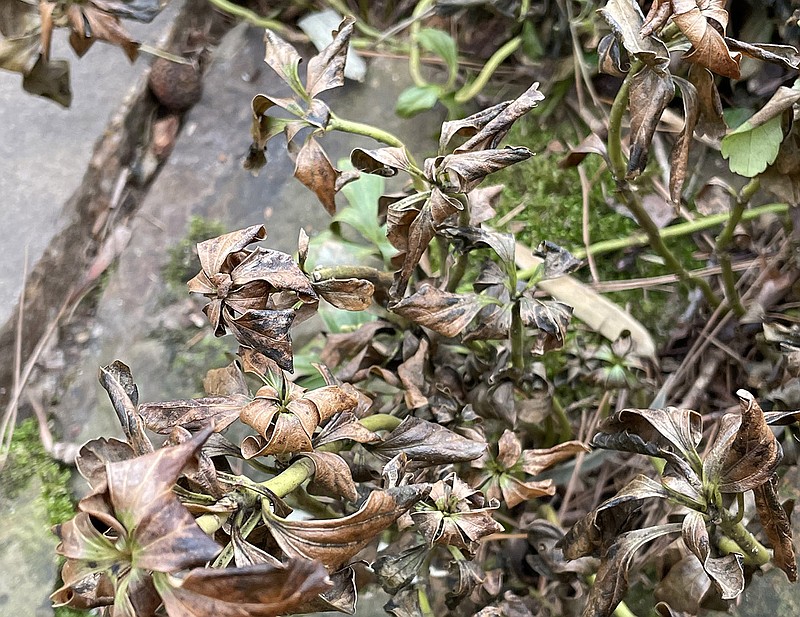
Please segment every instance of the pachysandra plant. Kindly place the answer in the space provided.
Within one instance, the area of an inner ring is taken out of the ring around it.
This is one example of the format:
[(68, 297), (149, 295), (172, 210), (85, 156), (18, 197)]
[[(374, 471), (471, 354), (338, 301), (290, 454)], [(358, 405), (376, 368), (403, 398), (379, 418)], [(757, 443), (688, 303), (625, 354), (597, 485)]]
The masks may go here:
[[(359, 590), (355, 573), (369, 563), (380, 585), (393, 597), (385, 608), (394, 615), (533, 615), (517, 592), (531, 583), (521, 575), (502, 575), (513, 531), (534, 533), (536, 522), (519, 523), (515, 513), (533, 515), (537, 499), (555, 495), (557, 482), (539, 475), (589, 451), (579, 439), (559, 439), (518, 422), (517, 408), (534, 395), (537, 359), (564, 344), (572, 308), (543, 295), (537, 283), (568, 274), (582, 264), (550, 241), (537, 248), (544, 263), (531, 275), (519, 274), (515, 236), (490, 230), (491, 200), (479, 185), (494, 172), (530, 158), (531, 150), (500, 144), (514, 123), (544, 98), (535, 84), (515, 99), (443, 125), (437, 155), (419, 164), (401, 141), (381, 129), (341, 119), (317, 96), (341, 84), (352, 23), (348, 18), (334, 34), (333, 42), (310, 60), (304, 83), (299, 76), (300, 55), (286, 42), (268, 32), (266, 60), (292, 91), (291, 98), (260, 94), (252, 100), (254, 142), (246, 165), (262, 166), (266, 141), (283, 132), (296, 161), (295, 174), (333, 215), (338, 189), (361, 174), (404, 175), (411, 181), (403, 193), (382, 196), (392, 272), (357, 263), (307, 269), (317, 247), (301, 231), (297, 257), (256, 245), (268, 235), (260, 224), (199, 243), (200, 272), (189, 282), (189, 291), (208, 300), (203, 309), (216, 336), (232, 334), (240, 344), (234, 363), (208, 372), (202, 398), (140, 404), (131, 372), (117, 361), (100, 373), (127, 439), (95, 439), (84, 446), (77, 466), (93, 489), (80, 503), (77, 516), (60, 527), (63, 585), (52, 597), (57, 604), (128, 616), (260, 616), (327, 611), (354, 612)], [(733, 515), (729, 496), (753, 490), (775, 563), (793, 580), (796, 574), (788, 517), (776, 498), (774, 480), (781, 450), (753, 397), (743, 399), (743, 414), (724, 416), (718, 436), (700, 457), (701, 419), (694, 411), (625, 409), (605, 421), (593, 445), (665, 459), (661, 482), (642, 476), (580, 521), (561, 542), (567, 559), (593, 554), (603, 559), (584, 614), (608, 615), (623, 597), (632, 551), (659, 536), (679, 532), (723, 597), (732, 599), (745, 588), (744, 567), (764, 565), (771, 555), (744, 525), (742, 505)], [(356, 327), (327, 333), (324, 348), (300, 353), (292, 347), (291, 328), (319, 311), (323, 305), (362, 313)], [(380, 148), (355, 147), (350, 157), (355, 173), (335, 170), (317, 140), (334, 129), (383, 142)], [(659, 497), (681, 506), (682, 522), (642, 529), (628, 529), (630, 509), (646, 497)], [(293, 373), (300, 357), (319, 374)], [(561, 561), (558, 570), (577, 584), (577, 574)], [(553, 549), (555, 524), (547, 524), (548, 546)], [(147, 430), (167, 438), (157, 449)], [(302, 130), (310, 131), (299, 148), (293, 143)]]
[[(769, 427), (760, 406), (748, 391), (739, 390), (741, 414), (727, 413), (720, 422), (719, 431), (702, 456), (697, 452), (702, 436), (702, 418), (696, 411), (671, 407), (664, 409), (623, 409), (607, 419), (591, 442), (594, 447), (648, 455), (664, 461), (660, 482), (641, 474), (574, 525), (560, 543), (565, 557), (573, 560), (590, 555), (602, 559), (583, 613), (584, 617), (610, 615), (627, 592), (628, 573), (635, 551), (658, 538), (670, 534), (680, 534), (687, 549), (697, 559), (722, 600), (730, 600), (739, 596), (745, 588), (745, 568), (762, 566), (771, 560), (794, 583), (797, 579), (797, 567), (789, 518), (776, 493), (777, 469), (782, 457), (782, 449)], [(682, 520), (642, 529), (631, 528), (635, 520), (633, 513), (644, 499), (663, 499), (679, 507)], [(773, 549), (772, 555), (744, 525), (744, 493), (752, 490), (760, 523)], [(738, 511), (731, 512), (730, 499), (735, 499)], [(775, 414), (774, 420), (783, 419), (791, 414)]]

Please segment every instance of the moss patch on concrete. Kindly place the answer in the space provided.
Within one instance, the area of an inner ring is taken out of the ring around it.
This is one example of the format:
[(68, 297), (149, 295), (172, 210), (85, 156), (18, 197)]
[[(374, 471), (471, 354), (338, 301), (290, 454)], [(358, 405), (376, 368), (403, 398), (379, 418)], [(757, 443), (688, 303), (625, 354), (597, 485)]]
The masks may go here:
[[(535, 153), (534, 157), (492, 176), (492, 181), (506, 185), (497, 208), (498, 220), (522, 204), (526, 204), (501, 230), (514, 232), (518, 240), (534, 248), (543, 240), (549, 240), (571, 250), (583, 248), (583, 196), (580, 178), (576, 168), (560, 168), (559, 163), (565, 153), (555, 146), (578, 143), (581, 138), (569, 124), (548, 119), (545, 127), (541, 118), (534, 113), (522, 118), (515, 124), (506, 140), (507, 144), (527, 146)], [(613, 195), (613, 181), (598, 155), (590, 155), (581, 163), (589, 183), (589, 207), (588, 226), (591, 243), (626, 237), (640, 230), (635, 221), (614, 211), (606, 200)], [(625, 307), (649, 328), (656, 339), (665, 337), (685, 305), (687, 289), (676, 285), (680, 292), (641, 289), (607, 294), (611, 300)], [(670, 273), (647, 247), (632, 258), (620, 252), (597, 256), (596, 261), (600, 280), (607, 281), (657, 276)], [(678, 238), (667, 243), (687, 268), (701, 267), (691, 256), (696, 247), (689, 238)], [(587, 267), (575, 275), (584, 280), (590, 279)]]

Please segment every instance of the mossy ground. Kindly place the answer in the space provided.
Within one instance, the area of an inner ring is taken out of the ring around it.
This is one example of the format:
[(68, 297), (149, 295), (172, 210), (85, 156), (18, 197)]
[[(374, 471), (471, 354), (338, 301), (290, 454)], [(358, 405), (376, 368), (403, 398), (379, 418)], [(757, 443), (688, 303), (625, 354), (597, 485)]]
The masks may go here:
[[(42, 502), (38, 505), (45, 511), (47, 524), (41, 530), (42, 535), (51, 533), (49, 527), (63, 522), (75, 515), (75, 502), (69, 488), (70, 484), (71, 471), (50, 457), (44, 449), (39, 436), (38, 425), (35, 419), (29, 418), (18, 424), (14, 432), (7, 461), (2, 473), (2, 483), (0, 483), (0, 500), (14, 500), (30, 482), (38, 480), (41, 490), (37, 499)], [(64, 607), (54, 609), (54, 617), (76, 617), (87, 613)], [(53, 554), (53, 560), (58, 558)]]
[[(526, 146), (536, 154), (531, 159), (508, 168), (492, 176), (492, 181), (506, 185), (497, 208), (499, 220), (521, 204), (526, 206), (504, 226), (504, 230), (514, 232), (518, 240), (533, 248), (545, 239), (572, 250), (584, 247), (583, 236), (583, 196), (580, 178), (576, 168), (561, 168), (558, 162), (565, 156), (555, 145), (577, 144), (583, 136), (578, 134), (570, 123), (551, 116), (545, 119), (534, 112), (516, 122), (505, 142), (509, 144)], [(613, 180), (598, 155), (590, 154), (581, 164), (589, 181), (589, 206), (588, 227), (591, 243), (626, 237), (639, 231), (636, 222), (612, 209), (607, 202), (613, 198)], [(670, 291), (662, 291), (638, 289), (607, 294), (611, 300), (625, 307), (650, 330), (657, 339), (667, 335), (676, 316), (685, 304), (686, 290), (676, 284)], [(670, 273), (653, 258), (653, 252), (646, 247), (633, 257), (622, 252), (605, 254), (595, 258), (600, 279), (606, 281), (656, 276)], [(688, 268), (700, 267), (691, 257), (695, 247), (689, 238), (679, 238), (667, 244)], [(589, 281), (589, 270), (585, 268), (575, 275)]]

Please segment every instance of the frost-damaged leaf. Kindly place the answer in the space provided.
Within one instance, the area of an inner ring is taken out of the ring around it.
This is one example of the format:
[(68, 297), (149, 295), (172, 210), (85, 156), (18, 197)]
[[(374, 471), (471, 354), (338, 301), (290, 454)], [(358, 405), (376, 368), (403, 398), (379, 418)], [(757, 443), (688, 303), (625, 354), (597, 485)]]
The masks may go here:
[(270, 310), (258, 311), (248, 311), (237, 318), (226, 318), (225, 323), (233, 332), (239, 342), (243, 345), (254, 349), (274, 361), (284, 370), (293, 371), (293, 365), (292, 344), (290, 334), (290, 329), (296, 313), (291, 309), (274, 311)]
[(528, 474), (534, 476), (551, 467), (561, 462), (572, 458), (577, 454), (590, 452), (590, 450), (586, 445), (579, 441), (574, 440), (561, 443), (550, 448), (544, 449), (527, 449), (522, 452), (522, 466), (524, 471)]
[(210, 423), (215, 426), (215, 431), (222, 431), (238, 418), (240, 409), (250, 401), (249, 397), (241, 394), (232, 396), (216, 396), (194, 399), (164, 402), (144, 403), (139, 408), (139, 412), (149, 430), (162, 434), (169, 434), (174, 427), (180, 426), (191, 431), (195, 431)]
[(421, 566), (429, 551), (427, 546), (421, 544), (404, 550), (398, 554), (386, 553), (379, 556), (372, 566), (384, 591), (394, 596), (401, 589), (411, 584), (418, 574)]
[(700, 414), (693, 410), (668, 407), (663, 409), (624, 409), (617, 412), (603, 422), (592, 441), (592, 445), (599, 447), (639, 453), (657, 457), (676, 452), (686, 460), (699, 460), (696, 448), (702, 437), (702, 422)]
[(460, 193), (466, 193), (476, 188), (485, 177), (514, 164), (530, 158), (534, 154), (528, 148), (520, 146), (507, 146), (501, 149), (490, 149), (474, 151), (459, 152), (434, 159), (433, 170), (429, 175), (435, 181), (440, 182), (448, 188), (444, 190)]
[(719, 490), (724, 493), (731, 492), (735, 493), (754, 489), (770, 479), (783, 456), (782, 448), (764, 419), (764, 414), (755, 398), (745, 390), (740, 390), (736, 392), (739, 397), (742, 416), (742, 421), (737, 434), (732, 443), (722, 470)]
[(264, 522), (278, 545), (287, 556), (318, 560), (331, 570), (336, 570), (376, 538), (384, 530), (425, 496), (429, 490), (429, 485), (415, 484), (395, 488), (384, 491), (374, 490), (359, 510), (353, 514), (340, 519), (308, 520), (300, 521), (283, 519), (264, 509)]
[(557, 545), (562, 548), (565, 558), (571, 560), (591, 555), (599, 556), (614, 542), (619, 533), (627, 528), (631, 513), (638, 505), (639, 501), (649, 498), (668, 498), (669, 494), (661, 484), (643, 475), (638, 475), (615, 495), (601, 504), (597, 509), (587, 514), (572, 527)]
[(54, 60), (46, 61), (41, 56), (31, 71), (23, 76), (22, 86), (25, 91), (35, 95), (50, 99), (67, 108), (71, 105), (72, 95), (70, 84), (70, 69), (69, 62), (65, 60)]
[(183, 577), (154, 576), (155, 585), (162, 598), (169, 617), (274, 617), (278, 615), (293, 613), (306, 602), (329, 589), (331, 584), (324, 567), (320, 563), (306, 559), (292, 559), (280, 567), (268, 564), (261, 564), (237, 568), (216, 569), (208, 568), (196, 568)]
[(715, 439), (705, 456), (703, 462), (703, 474), (707, 481), (715, 486), (719, 485), (722, 472), (724, 467), (732, 444), (737, 435), (742, 419), (742, 415), (730, 413), (723, 416), (720, 423)]
[(190, 440), (177, 446), (169, 447), (132, 459), (107, 464), (108, 494), (116, 516), (129, 532), (132, 567), (163, 572), (173, 572), (193, 566), (204, 564), (219, 553), (220, 547), (203, 532), (172, 490), (181, 472), (200, 449), (212, 432), (212, 427), (207, 427)]
[[(264, 225), (255, 225), (244, 229), (239, 230), (210, 239), (197, 244), (198, 257), (203, 271), (207, 277), (211, 277), (218, 273), (229, 256), (243, 250), (249, 245), (264, 239), (268, 236)], [(190, 291), (194, 291), (191, 280), (189, 284)], [(198, 293), (206, 293), (198, 289)]]
[(99, 438), (87, 442), (81, 448), (75, 461), (77, 469), (93, 489), (104, 490), (106, 483), (106, 474), (105, 467), (106, 463), (130, 459), (137, 456), (130, 444), (114, 438)]
[(755, 504), (760, 521), (773, 549), (773, 563), (779, 568), (784, 571), (790, 582), (797, 582), (797, 564), (792, 536), (792, 528), (789, 514), (779, 501), (776, 488), (777, 477), (774, 473), (770, 479), (754, 489)]
[(796, 48), (790, 45), (782, 45), (762, 43), (753, 44), (726, 37), (725, 41), (731, 51), (737, 51), (756, 59), (767, 62), (779, 65), (789, 70), (797, 70), (800, 66), (800, 54)]
[(385, 147), (380, 149), (370, 150), (356, 148), (351, 152), (350, 159), (352, 165), (359, 171), (386, 177), (394, 176), (399, 171), (404, 171), (409, 172), (411, 169), (411, 164), (404, 148), (394, 147)]
[(351, 615), (355, 613), (357, 597), (356, 572), (352, 567), (345, 567), (329, 575), (333, 587), (294, 610), (298, 614), (317, 613), (335, 611)]
[(396, 617), (422, 617), (423, 613), (419, 605), (419, 595), (417, 589), (413, 588), (409, 588), (401, 590), (392, 596), (390, 600), (383, 607), (384, 611)]
[(138, 400), (138, 391), (128, 366), (118, 360), (100, 370), (100, 383), (108, 394), (127, 439), (137, 454), (145, 454), (153, 451), (153, 446), (146, 434), (144, 422), (137, 410)]
[(283, 378), (282, 388), (287, 392), (281, 392), (270, 385), (263, 386), (257, 393), (255, 400), (241, 410), (240, 420), (257, 431), (261, 437), (247, 436), (242, 444), (242, 453), (247, 458), (269, 454), (281, 454), (312, 451), (311, 437), (320, 423), (337, 413), (351, 411), (358, 405), (358, 399), (355, 394), (340, 386), (334, 385), (307, 391)]
[(538, 329), (533, 342), (532, 353), (540, 355), (550, 350), (560, 348), (564, 344), (567, 328), (572, 314), (573, 308), (566, 304), (556, 301), (542, 301), (523, 296), (520, 300), (520, 315), (524, 325)]
[(598, 72), (610, 75), (620, 78), (625, 78), (627, 69), (623, 68), (621, 52), (619, 40), (616, 35), (612, 33), (603, 37), (598, 44), (597, 50), (598, 54)]
[(626, 178), (633, 179), (643, 172), (647, 164), (649, 149), (658, 123), (665, 109), (674, 96), (675, 90), (674, 84), (669, 73), (660, 74), (650, 68), (646, 67), (634, 76), (631, 86), (629, 96), (631, 143)]
[(309, 487), (309, 493), (316, 494), (337, 498), (344, 497), (349, 501), (354, 502), (359, 496), (349, 467), (342, 457), (332, 452), (316, 451), (303, 454), (299, 456), (309, 458), (314, 464), (315, 472)]
[(348, 16), (341, 23), (338, 28), (333, 34), (333, 41), (329, 44), (310, 60), (307, 67), (306, 82), (306, 89), (310, 97), (315, 97), (321, 92), (344, 85), (344, 73), (349, 42), (355, 22), (353, 18)]
[(118, 18), (89, 4), (80, 6), (74, 5), (70, 6), (68, 12), (73, 35), (78, 39), (74, 41), (71, 35), (71, 43), (84, 51), (96, 40), (102, 40), (118, 46), (124, 51), (131, 62), (135, 61), (138, 56), (140, 43), (131, 38), (130, 34), (123, 28)]
[(608, 617), (623, 599), (628, 588), (628, 572), (635, 552), (646, 544), (664, 535), (679, 532), (681, 528), (681, 523), (671, 523), (627, 532), (619, 536), (616, 541), (605, 553), (590, 592), (582, 617)]
[(400, 315), (447, 337), (454, 337), (460, 334), (487, 303), (487, 299), (476, 294), (456, 294), (440, 290), (428, 284), (423, 284), (415, 294), (404, 299), (393, 307), (392, 311)]
[(684, 518), (682, 525), (682, 534), (683, 540), (689, 550), (696, 556), (703, 566), (704, 570), (720, 593), (722, 599), (734, 599), (744, 590), (745, 583), (742, 565), (743, 559), (741, 555), (733, 553), (720, 558), (711, 557), (710, 539), (702, 513), (695, 511), (689, 511)]
[[(342, 172), (334, 168), (326, 154), (312, 134), (306, 140), (304, 144), (296, 154), (294, 175), (297, 179), (314, 193), (330, 215), (334, 215), (336, 211), (335, 195), (337, 190), (337, 181)], [(292, 151), (294, 142), (289, 142), (290, 153)]]
[(581, 260), (576, 259), (568, 250), (550, 241), (542, 241), (537, 248), (534, 254), (544, 259), (543, 279), (552, 279), (569, 274), (577, 270), (582, 264)]
[(692, 44), (692, 49), (682, 57), (688, 62), (699, 64), (718, 74), (738, 80), (740, 76), (739, 63), (741, 59), (741, 53), (730, 51), (722, 35), (708, 21), (704, 12), (709, 11), (710, 17), (720, 25), (724, 34), (727, 23), (727, 11), (724, 10), (725, 0), (672, 0), (673, 13), (672, 17), (674, 22)]
[(313, 289), (324, 299), (336, 308), (352, 311), (363, 311), (370, 307), (375, 289), (374, 283), (366, 280), (354, 278), (346, 279), (327, 279), (317, 282), (312, 282)]
[(644, 18), (638, 5), (635, 0), (609, 0), (604, 8), (597, 11), (607, 22), (616, 36), (620, 39), (627, 52), (659, 72), (665, 70), (669, 62), (669, 53), (663, 42), (655, 37), (642, 35), (641, 30), (644, 23)]
[(680, 203), (683, 186), (686, 176), (690, 146), (693, 138), (693, 133), (699, 117), (699, 106), (697, 92), (691, 83), (679, 77), (673, 77), (673, 82), (679, 86), (684, 110), (684, 125), (673, 147), (670, 159), (670, 198), (675, 203)]
[(405, 252), (402, 256), (402, 266), (395, 274), (394, 283), (389, 293), (394, 297), (400, 297), (405, 291), (412, 272), (419, 262), (438, 228), (450, 217), (464, 208), (459, 201), (448, 196), (438, 189), (433, 189), (421, 210), (415, 215), (416, 202), (407, 202), (412, 207), (407, 211), (400, 211), (401, 201), (389, 207), (387, 222), (387, 235), (394, 246)]
[(449, 239), (457, 250), (462, 253), (473, 250), (487, 248), (491, 248), (505, 263), (510, 265), (514, 264), (515, 243), (513, 234), (486, 231), (478, 227), (446, 227), (441, 230), (441, 234)]
[(695, 88), (698, 98), (699, 116), (696, 128), (699, 134), (704, 134), (715, 139), (721, 137), (726, 133), (727, 127), (723, 117), (721, 100), (713, 76), (709, 70), (694, 63), (690, 68), (688, 74), (688, 80)]
[(342, 412), (325, 425), (324, 429), (314, 438), (314, 445), (318, 447), (334, 441), (346, 439), (360, 443), (368, 444), (381, 441), (381, 437), (376, 433), (372, 432), (359, 422), (357, 417), (353, 413), (347, 412)]
[(369, 450), (385, 460), (389, 460), (401, 452), (405, 453), (410, 460), (430, 466), (447, 464), (478, 459), (486, 449), (486, 444), (468, 439), (440, 425), (408, 415), (381, 443), (369, 446)]
[[(535, 81), (526, 91), (513, 101), (493, 107), (486, 111), (487, 115), (483, 116), (481, 111), (462, 122), (472, 119), (471, 124), (479, 130), (463, 144), (454, 150), (456, 154), (496, 148), (508, 132), (515, 121), (535, 107), (539, 101), (543, 100), (544, 96), (538, 89), (539, 83)], [(444, 135), (445, 123), (443, 127), (443, 135), (440, 139), (440, 149)], [(460, 126), (461, 135), (465, 126)], [(453, 130), (448, 126), (448, 131)]]
[(428, 400), (423, 391), (426, 386), (425, 364), (427, 359), (429, 347), (429, 341), (425, 338), (421, 338), (418, 346), (414, 354), (397, 367), (397, 375), (405, 389), (404, 398), (407, 409), (414, 409), (428, 405)]
[(455, 474), (451, 473), (445, 478), (435, 483), (428, 496), (418, 504), (411, 516), (419, 531), (431, 547), (435, 545), (454, 546), (473, 555), (478, 546), (478, 541), (485, 536), (502, 531), (503, 527), (492, 518), (491, 512), (499, 507), (499, 502), (495, 500), (486, 501), (481, 493), (459, 479)]
[(207, 395), (211, 397), (215, 396), (234, 397), (241, 395), (245, 396), (249, 395), (249, 389), (242, 373), (236, 361), (235, 361), (224, 367), (208, 370), (203, 380), (203, 386)]
[(299, 65), (302, 59), (293, 47), (267, 28), (264, 39), (266, 47), (265, 61), (298, 96), (305, 100), (310, 98), (299, 79)]

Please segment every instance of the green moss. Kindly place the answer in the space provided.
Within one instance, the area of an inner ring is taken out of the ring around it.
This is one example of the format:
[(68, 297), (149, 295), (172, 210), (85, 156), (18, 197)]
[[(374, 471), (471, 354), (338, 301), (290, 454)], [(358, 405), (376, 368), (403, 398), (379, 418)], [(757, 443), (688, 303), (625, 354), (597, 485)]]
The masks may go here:
[[(583, 247), (583, 200), (581, 184), (577, 168), (559, 168), (559, 161), (565, 154), (548, 152), (548, 143), (577, 143), (584, 135), (577, 135), (571, 125), (548, 118), (546, 128), (538, 115), (532, 114), (517, 121), (506, 140), (509, 144), (526, 146), (536, 153), (534, 157), (492, 176), (492, 181), (506, 185), (497, 209), (497, 221), (523, 203), (525, 208), (506, 223), (503, 230), (514, 232), (518, 240), (533, 247), (547, 239), (573, 251)], [(589, 233), (592, 243), (629, 236), (639, 230), (635, 221), (612, 210), (607, 203), (606, 196), (613, 194), (613, 181), (598, 155), (589, 155), (581, 164), (589, 181)], [(635, 290), (606, 294), (612, 301), (629, 308), (630, 312), (647, 326), (656, 338), (666, 336), (685, 305), (686, 290), (682, 288), (678, 299), (674, 292)], [(623, 252), (599, 256), (595, 259), (601, 281), (608, 281), (657, 276), (669, 273), (650, 251), (645, 251), (625, 265), (623, 274), (618, 267), (625, 257)], [(692, 259), (693, 243), (684, 237), (666, 243), (687, 268), (701, 267)], [(589, 281), (589, 271), (585, 268), (575, 276)]]
[(204, 218), (199, 216), (193, 216), (189, 222), (189, 228), (185, 237), (175, 245), (169, 249), (169, 260), (164, 269), (163, 276), (168, 285), (183, 295), (186, 291), (186, 282), (195, 276), (201, 268), (197, 254), (196, 244), (205, 240), (224, 234), (227, 230), (221, 222)]
[[(71, 474), (70, 470), (51, 458), (45, 451), (39, 436), (38, 425), (35, 419), (26, 419), (15, 428), (7, 461), (2, 473), (3, 480), (0, 484), (0, 499), (14, 499), (33, 480), (38, 479), (41, 489), (39, 498), (46, 514), (48, 526), (59, 524), (71, 518), (76, 512), (73, 498), (69, 488)], [(85, 616), (86, 612), (64, 607), (54, 608), (54, 617), (74, 617)], [(49, 528), (43, 528), (41, 533), (45, 534), (50, 533)], [(53, 555), (54, 560), (61, 559)]]
[(36, 419), (27, 419), (19, 424), (15, 429), (7, 461), (2, 473), (3, 481), (0, 485), (0, 497), (12, 499), (34, 478), (38, 477), (42, 486), (42, 498), (46, 508), (49, 525), (56, 525), (72, 517), (75, 512), (74, 503), (69, 489), (70, 471), (49, 456), (41, 445)]

